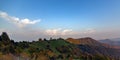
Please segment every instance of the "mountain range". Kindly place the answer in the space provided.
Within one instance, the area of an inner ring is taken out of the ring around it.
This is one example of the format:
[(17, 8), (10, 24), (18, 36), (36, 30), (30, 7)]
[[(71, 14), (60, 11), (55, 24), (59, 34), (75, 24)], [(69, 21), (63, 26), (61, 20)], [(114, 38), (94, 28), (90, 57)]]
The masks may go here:
[(99, 42), (109, 44), (109, 45), (120, 46), (120, 39), (118, 38), (116, 39), (107, 39), (99, 40)]
[(108, 44), (106, 44), (96, 40), (89, 37), (81, 38), (77, 39), (71, 38), (65, 39), (61, 38), (55, 39), (50, 38), (49, 40), (45, 39), (43, 39), (39, 38), (38, 41), (34, 41), (30, 42), (26, 41), (14, 42), (14, 40), (11, 40), (7, 34), (8, 33), (4, 32), (0, 35), (0, 60), (120, 60), (120, 50), (115, 48), (112, 48), (114, 47)]

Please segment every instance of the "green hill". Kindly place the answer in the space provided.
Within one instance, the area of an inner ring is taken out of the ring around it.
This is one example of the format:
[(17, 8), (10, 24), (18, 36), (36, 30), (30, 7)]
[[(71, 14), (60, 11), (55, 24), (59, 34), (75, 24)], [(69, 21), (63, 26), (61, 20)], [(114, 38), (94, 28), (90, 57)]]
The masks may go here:
[[(40, 39), (38, 41), (28, 42), (27, 41), (22, 41), (22, 42), (14, 42), (14, 40), (10, 40), (9, 36), (7, 34), (6, 32), (3, 32), (0, 37), (0, 60), (110, 60), (113, 59), (113, 60), (116, 60), (117, 59), (119, 60), (120, 57), (118, 57), (116, 58), (116, 55), (114, 56), (113, 54), (112, 56), (109, 56), (109, 52), (108, 52), (108, 55), (103, 54), (104, 52), (101, 52), (102, 50), (101, 51), (98, 50), (103, 49), (103, 51), (104, 51), (104, 49), (106, 49), (105, 51), (107, 50), (107, 48), (103, 48), (103, 46), (100, 47), (97, 47), (97, 49), (95, 49), (96, 48), (96, 46), (93, 45), (97, 42), (98, 45), (98, 42), (96, 41), (94, 42), (94, 44), (92, 44), (92, 42), (90, 42), (90, 45), (89, 42), (87, 42), (87, 45), (84, 44), (75, 44), (65, 40), (61, 38), (58, 38), (58, 39), (52, 39), (52, 38), (50, 40), (46, 40), (46, 39)], [(85, 42), (86, 43), (86, 41), (82, 41), (82, 43), (84, 43)], [(94, 41), (94, 40), (90, 40), (90, 41)], [(111, 51), (114, 51), (114, 50), (111, 50)], [(94, 52), (95, 54), (93, 54)], [(72, 41), (72, 40), (69, 40)], [(86, 40), (89, 41), (89, 40)], [(92, 47), (91, 44), (92, 44)], [(109, 50), (108, 50), (109, 51)], [(106, 52), (105, 52), (106, 53)], [(119, 52), (118, 52), (119, 53)]]

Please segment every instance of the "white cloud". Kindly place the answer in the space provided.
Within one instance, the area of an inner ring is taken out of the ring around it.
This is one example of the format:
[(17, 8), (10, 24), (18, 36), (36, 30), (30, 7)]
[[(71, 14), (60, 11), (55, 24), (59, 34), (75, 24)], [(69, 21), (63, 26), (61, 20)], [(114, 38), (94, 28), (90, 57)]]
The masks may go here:
[(72, 29), (64, 29), (59, 28), (55, 29), (50, 29), (46, 30), (46, 33), (49, 35), (57, 35), (55, 36), (60, 35), (68, 35), (72, 34)]
[(72, 34), (72, 29), (66, 29), (62, 31), (62, 35), (65, 35)]
[(13, 23), (19, 27), (24, 27), (31, 24), (35, 24), (41, 21), (39, 20), (41, 19), (35, 20), (31, 20), (27, 18), (23, 19), (21, 19), (17, 17), (10, 16), (5, 12), (0, 11), (0, 17)]
[(54, 35), (58, 36), (56, 35), (60, 36), (60, 35), (64, 36), (71, 35), (76, 35), (74, 36), (79, 35), (88, 35), (96, 33), (96, 30), (94, 29), (88, 29), (81, 31), (74, 31), (71, 29), (66, 29), (59, 28), (55, 29), (49, 29), (45, 31), (46, 33), (44, 34), (51, 35), (56, 36)]
[(96, 32), (96, 30), (94, 29), (88, 29), (82, 33), (87, 34), (92, 34)]
[(56, 29), (50, 29), (46, 30), (46, 33), (49, 35), (58, 35), (60, 33), (61, 29), (62, 28), (58, 28)]

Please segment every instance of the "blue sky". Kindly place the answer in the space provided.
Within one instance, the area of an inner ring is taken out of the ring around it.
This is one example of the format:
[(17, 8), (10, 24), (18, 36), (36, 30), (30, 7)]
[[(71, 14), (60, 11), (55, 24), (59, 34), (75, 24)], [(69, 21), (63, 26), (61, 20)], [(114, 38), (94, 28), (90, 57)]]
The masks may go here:
[[(29, 34), (29, 32), (34, 31), (32, 34), (38, 37), (33, 37), (30, 39), (34, 39), (40, 37), (63, 37), (65, 38), (70, 37), (74, 37), (76, 38), (89, 36), (97, 39), (108, 38), (115, 38), (119, 36), (120, 34), (120, 28), (118, 28), (120, 25), (120, 1), (118, 0), (1, 0), (0, 3), (0, 9), (1, 13), (0, 18), (0, 31), (6, 31), (10, 33), (11, 38), (18, 40), (30, 40), (28, 39), (32, 36), (28, 36)], [(23, 31), (26, 33), (28, 33), (27, 37), (20, 36), (26, 34), (22, 33)], [(33, 33), (35, 32), (39, 32), (39, 34)], [(16, 21), (16, 18), (18, 18), (18, 21)], [(15, 33), (19, 31), (20, 33)], [(17, 37), (12, 37), (15, 35)], [(13, 17), (15, 18), (12, 18)], [(71, 34), (68, 34), (69, 33)]]

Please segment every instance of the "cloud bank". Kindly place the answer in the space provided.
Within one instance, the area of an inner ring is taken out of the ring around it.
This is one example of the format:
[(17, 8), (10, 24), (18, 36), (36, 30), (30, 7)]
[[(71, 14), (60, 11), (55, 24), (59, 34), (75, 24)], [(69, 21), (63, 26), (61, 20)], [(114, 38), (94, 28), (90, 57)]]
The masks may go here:
[(54, 36), (57, 35), (69, 35), (73, 33), (72, 29), (66, 29), (58, 28), (56, 29), (49, 29), (45, 31), (46, 33), (46, 34)]
[(15, 24), (16, 25), (21, 28), (31, 24), (35, 24), (41, 21), (39, 20), (41, 19), (35, 20), (31, 20), (27, 18), (23, 19), (20, 19), (20, 18), (8, 15), (6, 12), (0, 11), (0, 17), (3, 18), (3, 19)]

